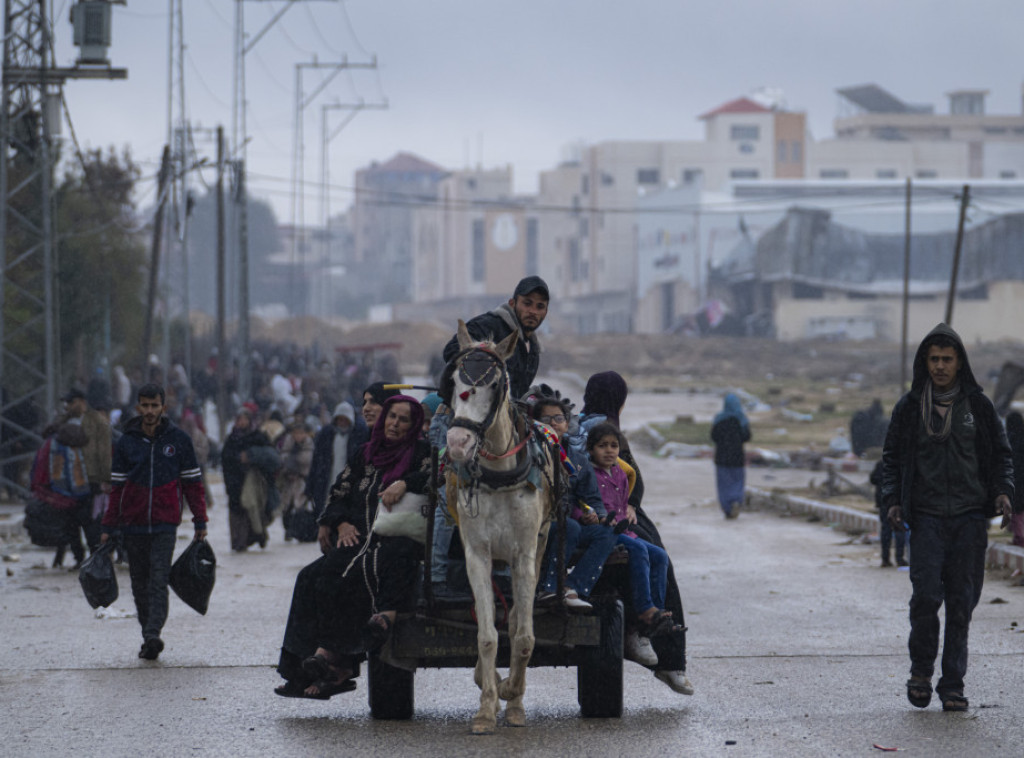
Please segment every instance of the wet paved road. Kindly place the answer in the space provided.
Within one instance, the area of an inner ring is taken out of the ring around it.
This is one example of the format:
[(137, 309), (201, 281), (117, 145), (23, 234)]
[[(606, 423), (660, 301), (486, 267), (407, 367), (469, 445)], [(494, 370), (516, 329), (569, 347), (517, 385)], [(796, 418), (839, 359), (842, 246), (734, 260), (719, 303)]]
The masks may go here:
[[(282, 542), (278, 525), (267, 552), (229, 553), (224, 506), (213, 510), (213, 542), (221, 563), (209, 615), (200, 617), (173, 597), (164, 653), (156, 665), (137, 660), (139, 633), (135, 618), (95, 618), (79, 592), (75, 576), (49, 569), (49, 551), (24, 549), (11, 577), (0, 577), (0, 750), (3, 756), (118, 756), (579, 755), (876, 755), (873, 744), (903, 748), (908, 755), (1021, 755), (1024, 738), (1024, 590), (990, 574), (972, 628), (968, 714), (945, 714), (936, 706), (921, 712), (904, 701), (907, 573), (878, 569), (874, 548), (855, 544), (824, 526), (767, 514), (749, 513), (726, 523), (712, 503), (712, 471), (708, 461), (658, 461), (641, 459), (649, 493), (649, 507), (664, 532), (684, 590), (690, 641), (690, 676), (698, 691), (693, 697), (677, 696), (637, 665), (626, 663), (625, 716), (614, 720), (582, 720), (578, 715), (575, 672), (569, 669), (530, 669), (526, 700), (528, 728), (501, 728), (493, 737), (471, 738), (466, 731), (478, 698), (469, 671), (422, 671), (417, 675), (415, 719), (406, 723), (371, 721), (363, 688), (326, 703), (277, 699), (270, 690), (279, 681), (273, 669), (295, 572), (317, 554), (314, 546)], [(133, 610), (125, 571), (115, 611)]]

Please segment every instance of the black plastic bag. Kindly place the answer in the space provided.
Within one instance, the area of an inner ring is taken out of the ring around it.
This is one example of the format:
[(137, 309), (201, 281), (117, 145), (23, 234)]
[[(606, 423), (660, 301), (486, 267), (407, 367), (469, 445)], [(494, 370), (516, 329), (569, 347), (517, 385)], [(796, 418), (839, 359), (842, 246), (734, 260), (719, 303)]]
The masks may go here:
[(288, 511), (283, 517), (286, 535), (302, 542), (311, 542), (316, 541), (319, 529), (316, 515), (312, 509), (311, 502)]
[(215, 581), (216, 559), (212, 548), (206, 540), (193, 540), (172, 566), (169, 581), (169, 585), (182, 601), (204, 616), (208, 609), (209, 600)]
[(115, 570), (110, 555), (114, 548), (114, 542), (108, 541), (97, 549), (82, 564), (79, 571), (79, 580), (86, 598), (92, 608), (107, 607), (117, 600), (119, 594)]
[(23, 526), (28, 533), (32, 544), (43, 547), (57, 547), (68, 542), (65, 515), (44, 501), (32, 499), (26, 505)]

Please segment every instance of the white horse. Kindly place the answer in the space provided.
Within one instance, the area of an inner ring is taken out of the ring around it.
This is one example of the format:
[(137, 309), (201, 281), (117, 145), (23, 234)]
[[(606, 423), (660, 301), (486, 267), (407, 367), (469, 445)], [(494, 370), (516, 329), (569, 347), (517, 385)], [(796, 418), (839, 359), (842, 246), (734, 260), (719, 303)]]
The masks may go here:
[[(474, 734), (491, 734), (496, 726), (500, 698), (506, 701), (505, 724), (524, 727), (526, 720), (522, 700), (525, 689), (525, 671), (534, 648), (533, 607), (538, 574), (545, 547), (553, 500), (553, 458), (548, 449), (529, 443), (530, 425), (509, 401), (506, 360), (514, 351), (519, 333), (513, 333), (499, 344), (474, 342), (461, 319), (458, 328), (459, 353), (452, 362), (454, 420), (448, 434), (448, 455), (453, 464), (449, 473), (449, 493), (454, 479), (458, 478), (457, 512), (467, 571), (474, 598), (478, 627), (478, 658), (474, 678), (481, 691), (481, 703), (470, 728)], [(511, 565), (514, 603), (509, 617), (510, 669), (507, 679), (500, 679), (496, 670), (497, 637), (492, 579), (492, 559), (507, 561)]]

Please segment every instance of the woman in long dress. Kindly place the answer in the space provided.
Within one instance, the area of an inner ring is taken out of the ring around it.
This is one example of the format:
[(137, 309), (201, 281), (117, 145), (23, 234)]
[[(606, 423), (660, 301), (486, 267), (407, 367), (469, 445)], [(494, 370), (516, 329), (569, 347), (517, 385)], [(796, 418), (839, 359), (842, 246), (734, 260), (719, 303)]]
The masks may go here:
[(414, 600), (418, 562), (423, 558), (423, 544), (407, 537), (386, 537), (369, 533), (380, 505), (389, 509), (408, 492), (424, 494), (429, 482), (429, 445), (420, 439), (424, 415), (420, 404), (411, 397), (399, 395), (385, 399), (369, 440), (349, 463), (333, 488), (327, 507), (319, 520), (319, 541), (323, 556), (301, 570), (296, 581), (278, 668), (286, 683), (275, 689), (276, 695), (322, 699), (353, 690), (364, 653), (382, 643), (389, 633), (397, 612), (408, 608)]
[(741, 402), (735, 393), (726, 393), (722, 410), (714, 418), (711, 430), (711, 438), (715, 445), (715, 458), (717, 492), (720, 506), (726, 519), (736, 519), (745, 496), (745, 456), (743, 444), (751, 439), (749, 422), (743, 411)]

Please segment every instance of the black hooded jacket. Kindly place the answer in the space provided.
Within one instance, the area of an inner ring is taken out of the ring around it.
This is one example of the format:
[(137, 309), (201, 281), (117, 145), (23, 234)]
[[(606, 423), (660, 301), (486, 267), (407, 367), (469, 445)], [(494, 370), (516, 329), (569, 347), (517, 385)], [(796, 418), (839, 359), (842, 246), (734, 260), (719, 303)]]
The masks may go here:
[(961, 339), (952, 328), (940, 323), (922, 341), (914, 355), (912, 389), (895, 404), (885, 441), (882, 460), (881, 500), (886, 511), (896, 505), (901, 507), (904, 521), (913, 526), (912, 495), (921, 417), (920, 402), (929, 377), (927, 362), (927, 347), (934, 336), (941, 335), (951, 338), (960, 358), (959, 381), (977, 425), (976, 444), (978, 472), (987, 494), (983, 513), (989, 517), (996, 515), (995, 499), (1003, 493), (1013, 500), (1014, 495), (1013, 463), (1011, 451), (1005, 432), (992, 403), (983, 393), (975, 378)]
[[(514, 353), (507, 359), (506, 365), (509, 376), (511, 397), (516, 400), (526, 395), (537, 373), (541, 351), (541, 346), (534, 332), (527, 338), (512, 307), (506, 303), (491, 311), (474, 317), (466, 324), (467, 330), (471, 337), (478, 340), (492, 340), (496, 345), (516, 330), (519, 334)], [(447, 364), (460, 352), (457, 334), (449, 340), (443, 351), (443, 358)]]

